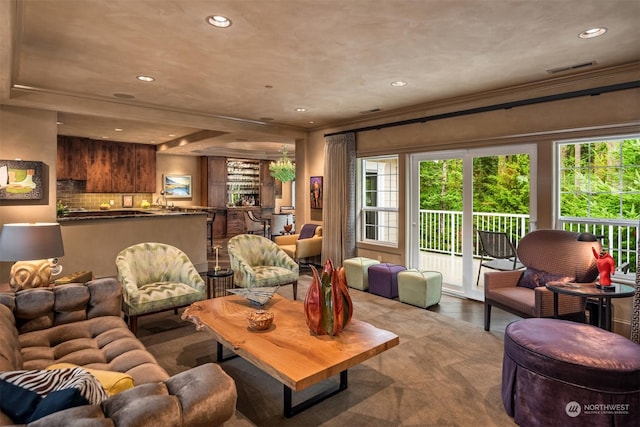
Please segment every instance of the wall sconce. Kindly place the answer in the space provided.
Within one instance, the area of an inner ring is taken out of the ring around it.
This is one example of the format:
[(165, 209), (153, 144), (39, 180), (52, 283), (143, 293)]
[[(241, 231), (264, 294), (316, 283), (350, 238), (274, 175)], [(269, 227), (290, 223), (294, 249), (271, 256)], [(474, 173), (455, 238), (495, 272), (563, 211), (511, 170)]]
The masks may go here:
[(0, 235), (0, 261), (16, 261), (10, 271), (10, 286), (15, 291), (28, 288), (49, 286), (51, 282), (52, 266), (56, 268), (58, 274), (62, 269), (58, 264), (57, 257), (64, 256), (64, 251), (60, 225), (56, 223), (15, 223), (3, 225)]

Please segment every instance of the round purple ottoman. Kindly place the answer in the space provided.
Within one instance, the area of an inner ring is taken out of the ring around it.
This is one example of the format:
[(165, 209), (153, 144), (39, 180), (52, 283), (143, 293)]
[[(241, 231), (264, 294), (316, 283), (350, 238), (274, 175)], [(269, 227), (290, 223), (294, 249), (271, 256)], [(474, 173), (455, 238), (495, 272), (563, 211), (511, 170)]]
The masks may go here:
[(593, 326), (556, 319), (533, 318), (516, 321), (508, 325), (505, 332), (502, 380), (502, 399), (506, 411), (519, 426), (637, 426), (640, 414), (640, 346), (626, 338)]

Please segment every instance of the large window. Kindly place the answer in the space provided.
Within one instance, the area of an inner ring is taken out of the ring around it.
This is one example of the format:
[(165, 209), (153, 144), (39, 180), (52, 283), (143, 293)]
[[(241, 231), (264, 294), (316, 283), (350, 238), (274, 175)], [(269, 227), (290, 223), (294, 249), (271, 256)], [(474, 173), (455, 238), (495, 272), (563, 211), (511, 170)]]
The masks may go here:
[(637, 219), (640, 214), (640, 139), (636, 138), (623, 139), (573, 142), (559, 144), (560, 195), (559, 206), (561, 218)]
[(360, 160), (361, 182), (359, 190), (361, 208), (359, 217), (360, 231), (360, 240), (365, 241), (393, 245), (397, 245), (398, 241), (398, 156), (387, 156), (383, 157), (365, 158)]
[(637, 244), (640, 212), (640, 136), (634, 135), (629, 137), (563, 142), (558, 144), (559, 196), (558, 208), (559, 212), (559, 222), (562, 229), (578, 232), (588, 231), (598, 236), (604, 246), (612, 255), (623, 272), (628, 268), (633, 273), (637, 264), (638, 248)]

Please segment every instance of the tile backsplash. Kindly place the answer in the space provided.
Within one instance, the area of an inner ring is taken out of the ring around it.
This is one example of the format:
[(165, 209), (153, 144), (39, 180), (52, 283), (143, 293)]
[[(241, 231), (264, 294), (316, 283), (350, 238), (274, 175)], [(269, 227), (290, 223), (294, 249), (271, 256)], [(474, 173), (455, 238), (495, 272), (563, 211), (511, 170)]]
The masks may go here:
[(100, 204), (105, 203), (109, 203), (113, 200), (112, 208), (123, 208), (123, 196), (128, 195), (133, 196), (133, 208), (140, 208), (140, 204), (144, 199), (153, 204), (153, 193), (86, 193), (85, 189), (86, 181), (80, 181), (64, 180), (62, 181), (57, 181), (56, 190), (57, 191), (56, 198), (57, 201), (61, 200), (63, 204), (67, 206), (71, 209), (83, 208), (92, 210), (99, 208)]

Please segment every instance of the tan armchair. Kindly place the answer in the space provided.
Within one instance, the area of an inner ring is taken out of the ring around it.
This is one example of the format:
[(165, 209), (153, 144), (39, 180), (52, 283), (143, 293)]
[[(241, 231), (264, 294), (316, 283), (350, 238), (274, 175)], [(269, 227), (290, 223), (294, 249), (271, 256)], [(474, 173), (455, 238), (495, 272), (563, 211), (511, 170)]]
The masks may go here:
[[(305, 224), (302, 228), (299, 234), (277, 236), (274, 240), (277, 245), (293, 259), (300, 264), (300, 259), (308, 259), (308, 258), (321, 255), (322, 251), (322, 226), (318, 225), (318, 226), (307, 224)], [(315, 230), (310, 229), (315, 226)]]
[[(544, 286), (547, 280), (569, 280), (580, 283), (594, 282), (598, 275), (596, 261), (592, 253), (591, 246), (600, 251), (600, 244), (596, 242), (585, 242), (577, 241), (578, 233), (560, 230), (536, 230), (524, 236), (518, 245), (517, 251), (518, 259), (528, 268), (525, 270), (484, 272), (485, 314), (485, 331), (490, 329), (491, 308), (494, 306), (522, 317), (553, 317), (553, 293)], [(562, 317), (584, 318), (586, 298), (568, 295), (559, 295), (558, 314)]]

